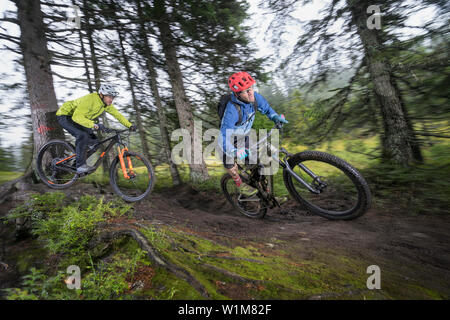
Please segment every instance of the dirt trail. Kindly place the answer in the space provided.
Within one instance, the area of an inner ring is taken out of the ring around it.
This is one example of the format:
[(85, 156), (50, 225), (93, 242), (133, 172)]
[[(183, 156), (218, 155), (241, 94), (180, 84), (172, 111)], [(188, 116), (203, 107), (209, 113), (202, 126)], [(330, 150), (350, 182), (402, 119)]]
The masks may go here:
[[(440, 298), (450, 298), (450, 257), (449, 242), (450, 218), (445, 216), (412, 216), (396, 208), (385, 209), (373, 208), (364, 216), (352, 221), (333, 221), (317, 216), (307, 214), (301, 207), (291, 200), (280, 209), (270, 210), (263, 220), (249, 219), (239, 214), (226, 200), (222, 194), (199, 192), (187, 186), (183, 186), (150, 195), (146, 200), (132, 205), (135, 211), (134, 218), (155, 222), (159, 221), (165, 224), (191, 230), (207, 238), (220, 242), (225, 238), (232, 240), (259, 242), (269, 249), (285, 248), (289, 247), (291, 253), (305, 259), (314, 259), (318, 250), (330, 254), (339, 254), (363, 261), (367, 265), (379, 265), (383, 272), (391, 274), (407, 284), (412, 281), (434, 292), (439, 292)], [(70, 198), (76, 199), (84, 194), (99, 194), (99, 190), (89, 185), (82, 188), (78, 186), (65, 191)], [(7, 202), (1, 206), (0, 214), (2, 217), (13, 202)], [(106, 197), (114, 197), (107, 188), (101, 192)], [(387, 287), (390, 283), (383, 282)]]
[(349, 256), (356, 257), (367, 262), (367, 266), (374, 264), (403, 276), (406, 280), (413, 279), (439, 291), (450, 293), (450, 218), (445, 216), (412, 216), (395, 208), (384, 210), (375, 208), (370, 210), (363, 216), (353, 221), (333, 221), (307, 213), (292, 199), (279, 209), (269, 211), (264, 220), (250, 219), (239, 214), (226, 200), (221, 194), (209, 194), (205, 192), (198, 192), (189, 187), (182, 187), (160, 194), (153, 194), (149, 200), (135, 205), (139, 217), (143, 219), (157, 219), (169, 224), (183, 225), (213, 237), (219, 235), (267, 243), (274, 239), (286, 241), (286, 245), (298, 246), (297, 255), (307, 257), (313, 255), (315, 249), (321, 248), (331, 252), (346, 252)]

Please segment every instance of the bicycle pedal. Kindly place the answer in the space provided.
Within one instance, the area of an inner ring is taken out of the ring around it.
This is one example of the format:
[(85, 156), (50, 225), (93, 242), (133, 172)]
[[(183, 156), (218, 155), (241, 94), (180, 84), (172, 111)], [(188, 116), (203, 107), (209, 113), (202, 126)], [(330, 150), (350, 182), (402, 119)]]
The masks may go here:
[(83, 177), (92, 173), (96, 171), (96, 169), (91, 170), (86, 172), (81, 173), (77, 173), (79, 177)]
[(275, 197), (274, 200), (277, 204), (280, 208), (280, 206), (288, 201), (288, 199), (285, 195), (284, 197)]

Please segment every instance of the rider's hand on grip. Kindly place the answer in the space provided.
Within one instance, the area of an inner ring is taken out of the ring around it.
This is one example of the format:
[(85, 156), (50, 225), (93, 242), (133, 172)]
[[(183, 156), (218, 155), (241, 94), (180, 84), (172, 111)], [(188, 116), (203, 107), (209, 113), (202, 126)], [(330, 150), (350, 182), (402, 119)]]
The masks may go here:
[(249, 150), (245, 148), (241, 148), (241, 149), (236, 150), (236, 154), (239, 159), (242, 160), (246, 158), (248, 156), (250, 156), (250, 152)]
[(284, 114), (280, 115), (274, 114), (271, 119), (273, 121), (278, 124), (279, 123), (288, 123), (288, 122), (285, 118)]
[(109, 132), (109, 129), (107, 128), (102, 124), (95, 124), (94, 127), (95, 130), (102, 132)]

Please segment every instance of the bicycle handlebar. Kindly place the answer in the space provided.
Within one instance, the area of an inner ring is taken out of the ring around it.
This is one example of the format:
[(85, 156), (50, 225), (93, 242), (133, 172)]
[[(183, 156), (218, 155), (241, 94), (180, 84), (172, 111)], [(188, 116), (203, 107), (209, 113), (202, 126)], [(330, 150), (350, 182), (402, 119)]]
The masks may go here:
[[(269, 138), (272, 134), (272, 129), (277, 129), (282, 130), (284, 123), (278, 122), (277, 121), (271, 129), (268, 135), (265, 136), (265, 137), (258, 141), (247, 149), (251, 150), (255, 150), (258, 146)], [(230, 156), (230, 153), (226, 153), (229, 154)]]
[(115, 134), (119, 134), (124, 132), (126, 131), (130, 131), (130, 129), (129, 128), (121, 130), (119, 130), (112, 128), (106, 128), (105, 126), (104, 131), (106, 133), (110, 133), (114, 132)]

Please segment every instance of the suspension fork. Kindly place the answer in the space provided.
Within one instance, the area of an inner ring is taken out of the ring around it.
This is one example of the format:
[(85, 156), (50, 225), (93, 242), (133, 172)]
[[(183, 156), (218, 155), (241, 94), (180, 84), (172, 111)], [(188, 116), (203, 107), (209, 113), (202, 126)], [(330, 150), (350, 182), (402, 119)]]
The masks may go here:
[(129, 148), (125, 147), (122, 149), (121, 150), (119, 145), (118, 148), (118, 154), (120, 163), (124, 178), (126, 179), (130, 179), (135, 176), (132, 164), (131, 159), (128, 155), (126, 156), (127, 160), (128, 168), (130, 171), (130, 175), (128, 174), (124, 158), (124, 153), (129, 150), (127, 149)]
[[(281, 147), (280, 152), (286, 155), (283, 160), (279, 159), (280, 158), (277, 159), (282, 167), (286, 169), (296, 180), (304, 186), (311, 192), (316, 194), (320, 194), (322, 190), (318, 190), (314, 188), (293, 171), (288, 162), (289, 158), (294, 155), (289, 153), (286, 149), (282, 148)], [(312, 180), (315, 181), (321, 182), (320, 177), (315, 174), (304, 165), (302, 163), (298, 163), (300, 164), (297, 164), (300, 168), (310, 176), (314, 179)]]

